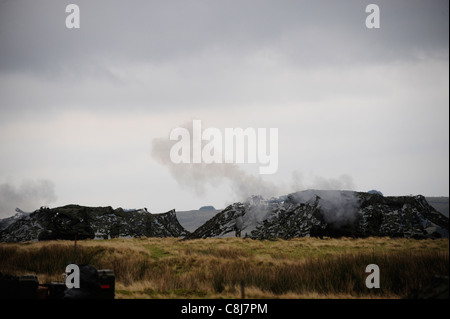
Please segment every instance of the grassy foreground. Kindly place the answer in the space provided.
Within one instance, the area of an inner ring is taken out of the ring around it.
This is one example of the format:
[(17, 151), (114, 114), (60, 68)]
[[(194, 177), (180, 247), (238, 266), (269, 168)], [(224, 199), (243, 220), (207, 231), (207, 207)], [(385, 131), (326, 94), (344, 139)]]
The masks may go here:
[[(401, 298), (428, 284), (434, 275), (449, 275), (449, 239), (426, 240), (378, 238), (354, 239), (347, 238), (335, 239), (300, 238), (289, 240), (264, 241), (238, 238), (183, 240), (172, 238), (141, 238), (137, 239), (122, 239), (78, 241), (75, 263), (90, 264), (99, 269), (114, 269), (116, 276), (116, 298), (241, 298), (243, 293), (246, 298)], [(36, 274), (40, 282), (63, 281), (62, 274), (67, 263), (74, 262), (74, 241), (49, 241), (48, 242), (0, 243), (0, 272), (15, 275)], [(366, 276), (365, 269), (368, 264), (378, 264), (380, 271), (380, 289), (368, 289), (365, 284)]]

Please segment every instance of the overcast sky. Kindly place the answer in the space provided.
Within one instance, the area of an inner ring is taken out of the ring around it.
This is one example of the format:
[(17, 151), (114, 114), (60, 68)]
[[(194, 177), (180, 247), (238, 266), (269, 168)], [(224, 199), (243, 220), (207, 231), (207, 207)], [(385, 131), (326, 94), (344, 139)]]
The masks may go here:
[[(30, 211), (42, 205), (59, 206), (70, 204), (132, 208), (146, 207), (155, 214), (172, 209), (187, 210), (210, 204), (220, 208), (253, 192), (272, 190), (274, 196), (309, 188), (367, 190), (376, 189), (387, 195), (421, 194), (431, 196), (449, 196), (449, 1), (352, 1), (246, 0), (120, 1), (0, 0), (0, 217), (11, 216), (15, 207)], [(276, 174), (259, 176), (257, 164), (233, 165), (216, 167), (196, 166), (176, 167), (161, 160), (156, 151), (157, 141), (169, 142), (169, 133), (175, 127), (192, 125), (192, 119), (202, 120), (203, 128), (279, 128), (278, 170)], [(367, 29), (365, 8), (371, 2), (380, 7), (380, 29)], [(66, 5), (76, 3), (80, 9), (80, 29), (66, 29)]]

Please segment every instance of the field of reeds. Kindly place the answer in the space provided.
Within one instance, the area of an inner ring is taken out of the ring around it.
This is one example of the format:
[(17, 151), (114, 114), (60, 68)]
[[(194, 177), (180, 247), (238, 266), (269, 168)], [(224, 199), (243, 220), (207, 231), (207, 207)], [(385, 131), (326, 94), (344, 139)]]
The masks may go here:
[[(99, 269), (113, 269), (116, 275), (116, 298), (331, 298), (401, 298), (406, 297), (428, 285), (435, 275), (449, 276), (449, 239), (424, 240), (380, 238), (352, 239), (348, 238), (336, 239), (300, 238), (289, 240), (277, 240), (271, 241), (234, 238), (185, 240), (173, 238), (139, 238), (135, 239), (123, 239), (78, 241), (75, 250), (74, 241), (57, 241), (14, 243), (0, 243), (0, 272), (13, 275), (36, 274), (41, 284), (56, 281), (63, 282), (63, 273), (67, 263), (89, 264)], [(367, 264), (378, 264), (380, 271), (380, 288), (367, 289), (365, 282), (368, 275), (365, 271)]]

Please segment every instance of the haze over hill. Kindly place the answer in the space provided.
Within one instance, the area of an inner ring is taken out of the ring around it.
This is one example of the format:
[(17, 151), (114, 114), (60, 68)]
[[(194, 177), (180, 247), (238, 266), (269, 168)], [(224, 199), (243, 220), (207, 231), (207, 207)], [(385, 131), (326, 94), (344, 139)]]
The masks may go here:
[[(197, 209), (199, 210), (180, 211), (176, 211), (177, 217), (181, 225), (187, 230), (191, 232), (195, 231), (199, 227), (205, 223), (205, 222), (213, 217), (218, 213), (222, 211), (215, 209), (211, 210)], [(427, 195), (426, 199), (429, 204), (437, 211), (443, 214), (444, 216), (449, 217), (449, 197), (428, 197)], [(230, 235), (234, 235), (234, 233), (230, 233)]]
[(180, 223), (187, 231), (192, 232), (202, 225), (208, 220), (215, 216), (215, 215), (221, 211), (216, 209), (213, 207), (210, 209), (202, 209), (186, 211), (176, 211), (177, 218)]
[(307, 190), (269, 199), (253, 195), (243, 202), (236, 202), (220, 211), (210, 207), (204, 207), (196, 211), (177, 212), (173, 210), (162, 214), (152, 214), (146, 208), (135, 210), (114, 209), (110, 207), (88, 207), (77, 205), (69, 205), (53, 208), (43, 207), (31, 213), (16, 209), (16, 215), (0, 220), (0, 241), (14, 242), (21, 241), (59, 239), (105, 239), (117, 237), (170, 237), (199, 238), (237, 236), (265, 239), (270, 238), (279, 238), (286, 239), (305, 236), (356, 237), (379, 236), (425, 238), (448, 237), (448, 218), (431, 207), (423, 196), (383, 196), (379, 193), (366, 193), (349, 191)]
[(232, 204), (189, 235), (189, 238), (198, 238), (231, 236), (238, 234), (255, 238), (282, 238), (287, 239), (295, 237), (312, 236), (328, 236), (333, 237), (346, 236), (355, 237), (378, 236), (426, 238), (431, 237), (448, 237), (448, 218), (429, 205), (424, 196), (383, 196), (377, 193), (368, 193), (348, 191), (312, 190), (306, 190), (270, 199), (265, 199), (260, 196), (253, 196), (245, 201)]
[(427, 196), (425, 197), (429, 204), (435, 208), (438, 211), (444, 215), (448, 217), (449, 217), (449, 197), (431, 197)]

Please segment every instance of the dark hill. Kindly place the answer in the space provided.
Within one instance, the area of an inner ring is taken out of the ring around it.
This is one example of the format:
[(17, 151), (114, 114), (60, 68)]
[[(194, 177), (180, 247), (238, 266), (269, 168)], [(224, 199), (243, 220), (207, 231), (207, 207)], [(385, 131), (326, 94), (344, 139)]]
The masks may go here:
[(67, 205), (62, 207), (52, 208), (42, 208), (30, 214), (20, 212), (6, 221), (0, 224), (0, 241), (7, 242), (62, 239), (74, 240), (75, 236), (79, 239), (84, 239), (126, 237), (138, 237), (142, 236), (153, 237), (182, 237), (189, 234), (179, 223), (174, 210), (161, 214), (151, 214), (146, 209), (126, 211), (120, 208), (114, 209), (110, 207), (90, 207), (75, 205)]
[(377, 193), (368, 193), (348, 191), (331, 191), (307, 190), (268, 200), (258, 196), (254, 196), (245, 201), (232, 204), (190, 234), (188, 238), (199, 238), (233, 236), (237, 233), (248, 237), (264, 239), (269, 238), (280, 238), (287, 239), (295, 237), (314, 236), (340, 237), (344, 236), (355, 237), (381, 236), (398, 237), (429, 238), (448, 237), (449, 222), (447, 217), (434, 209), (423, 196), (411, 196), (385, 197)]

